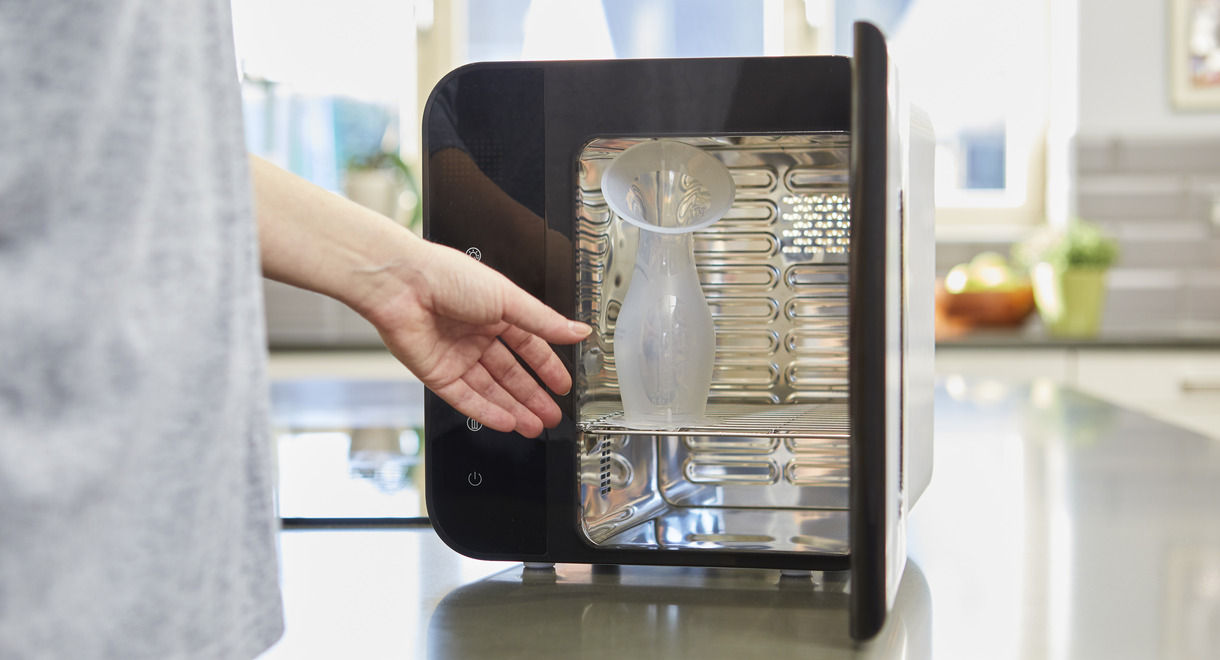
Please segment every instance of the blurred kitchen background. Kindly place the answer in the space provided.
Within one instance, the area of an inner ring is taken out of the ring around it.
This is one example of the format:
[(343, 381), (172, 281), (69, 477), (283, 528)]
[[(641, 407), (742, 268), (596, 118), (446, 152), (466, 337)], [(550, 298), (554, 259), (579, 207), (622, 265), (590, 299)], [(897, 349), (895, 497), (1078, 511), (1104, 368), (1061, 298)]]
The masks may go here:
[[(904, 93), (930, 113), (937, 132), (938, 371), (952, 394), (962, 375), (1054, 380), (1220, 438), (1220, 0), (585, 0), (232, 0), (249, 150), (419, 231), (420, 117), (429, 92), (443, 74), (465, 63), (484, 60), (851, 54), (851, 23), (871, 20), (889, 36)], [(319, 296), (270, 282), (266, 284), (267, 323), (281, 434), (281, 478), (312, 485), (280, 500), (285, 516), (392, 516), (419, 509), (417, 493), (387, 504), (417, 479), (421, 419), (386, 417), (388, 430), (349, 429), (342, 410), (308, 423), (290, 413), (326, 396), (304, 384), (327, 377), (411, 380), (384, 351), (372, 327), (344, 306)], [(1073, 266), (1102, 287), (1091, 293), (1067, 282)], [(360, 499), (367, 491), (377, 504), (333, 504), (339, 492)], [(342, 462), (330, 492), (316, 488)], [(1042, 284), (1030, 274), (1046, 263)]]

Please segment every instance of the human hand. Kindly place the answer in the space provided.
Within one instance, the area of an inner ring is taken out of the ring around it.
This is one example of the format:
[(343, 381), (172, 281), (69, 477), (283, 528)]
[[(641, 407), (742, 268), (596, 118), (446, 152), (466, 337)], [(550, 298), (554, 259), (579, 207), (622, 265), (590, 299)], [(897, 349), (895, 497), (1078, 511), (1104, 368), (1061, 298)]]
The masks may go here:
[(515, 431), (530, 438), (559, 423), (562, 411), (514, 356), (519, 356), (548, 388), (561, 395), (569, 392), (572, 382), (569, 373), (548, 344), (572, 344), (584, 339), (591, 331), (588, 325), (567, 320), (496, 271), (455, 250), (440, 245), (420, 241), (419, 252), (410, 261), (390, 267), (397, 284), (382, 291), (381, 301), (366, 314), (391, 352), (429, 388), (459, 411), (498, 431)]
[[(569, 322), (496, 271), (455, 250), (423, 240), (387, 218), (307, 182), (259, 158), (250, 159), (255, 194), (261, 264), (266, 277), (328, 295), (346, 303), (374, 325), (392, 353), (428, 387), (461, 412), (498, 431), (516, 431), (531, 438), (562, 419), (559, 407), (512, 354), (519, 356), (549, 389), (564, 395), (571, 388), (571, 377), (548, 343), (573, 344), (592, 332), (586, 324)], [(506, 202), (495, 207), (501, 211), (512, 206)]]

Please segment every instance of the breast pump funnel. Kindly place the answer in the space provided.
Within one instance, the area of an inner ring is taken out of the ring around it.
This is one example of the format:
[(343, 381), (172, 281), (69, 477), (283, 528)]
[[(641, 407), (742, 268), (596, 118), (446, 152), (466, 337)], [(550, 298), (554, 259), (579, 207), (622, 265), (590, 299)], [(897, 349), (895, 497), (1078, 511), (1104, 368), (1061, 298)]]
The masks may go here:
[(736, 188), (725, 164), (702, 150), (675, 140), (653, 140), (634, 145), (615, 158), (603, 175), (602, 190), (609, 207), (620, 217), (640, 229), (634, 272), (614, 330), (614, 353), (625, 424), (642, 429), (670, 429), (703, 422), (712, 377), (715, 354), (715, 330), (695, 266), (693, 232), (708, 227), (722, 217), (732, 205)]

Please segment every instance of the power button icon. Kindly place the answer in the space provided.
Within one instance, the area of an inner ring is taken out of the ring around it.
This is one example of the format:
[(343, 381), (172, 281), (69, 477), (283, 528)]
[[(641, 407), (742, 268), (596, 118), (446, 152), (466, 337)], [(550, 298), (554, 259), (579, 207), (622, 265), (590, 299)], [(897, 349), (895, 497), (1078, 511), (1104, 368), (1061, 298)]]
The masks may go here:
[(476, 471), (471, 471), (467, 476), (467, 481), (470, 486), (475, 487), (480, 486), (483, 481), (483, 477), (481, 473)]

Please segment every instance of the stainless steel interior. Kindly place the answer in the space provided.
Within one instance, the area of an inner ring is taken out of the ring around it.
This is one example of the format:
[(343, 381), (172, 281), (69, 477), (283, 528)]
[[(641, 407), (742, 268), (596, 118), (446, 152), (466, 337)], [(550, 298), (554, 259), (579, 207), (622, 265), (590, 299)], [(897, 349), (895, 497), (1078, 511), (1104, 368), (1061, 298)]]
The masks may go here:
[(630, 282), (639, 230), (612, 214), (599, 191), (602, 171), (617, 154), (644, 139), (597, 139), (587, 144), (578, 157), (579, 184), (576, 190), (578, 317), (596, 329), (581, 346), (576, 382), (581, 450), (581, 528), (591, 544), (603, 547), (668, 548), (772, 552), (777, 551), (847, 554), (848, 433), (847, 412), (849, 202), (847, 189), (850, 136), (842, 132), (799, 135), (679, 138), (712, 154), (729, 166), (737, 188), (733, 207), (723, 219), (695, 236), (696, 265), (716, 324), (716, 357), (706, 425), (648, 435), (622, 426), (613, 347), (614, 323)]

